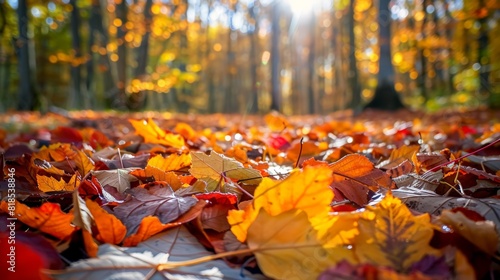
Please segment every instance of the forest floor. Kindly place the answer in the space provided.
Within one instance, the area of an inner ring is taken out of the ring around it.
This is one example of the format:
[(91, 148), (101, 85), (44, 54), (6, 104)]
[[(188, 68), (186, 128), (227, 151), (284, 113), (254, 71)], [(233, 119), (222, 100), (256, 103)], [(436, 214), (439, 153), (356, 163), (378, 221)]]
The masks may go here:
[(411, 279), (492, 279), (498, 275), (500, 215), (500, 112), (486, 109), (445, 111), (429, 114), (404, 110), (393, 112), (367, 111), (355, 116), (349, 110), (321, 116), (285, 116), (274, 112), (261, 116), (215, 114), (211, 115), (189, 115), (154, 112), (128, 113), (84, 111), (57, 113), (12, 112), (0, 115), (0, 195), (0, 240), (11, 245), (0, 248), (1, 274), (16, 279), (43, 279), (48, 276), (55, 278), (96, 279), (111, 275), (119, 279), (125, 270), (136, 278), (161, 279), (177, 276), (193, 279), (288, 278), (292, 275), (298, 279), (347, 277), (351, 279)]

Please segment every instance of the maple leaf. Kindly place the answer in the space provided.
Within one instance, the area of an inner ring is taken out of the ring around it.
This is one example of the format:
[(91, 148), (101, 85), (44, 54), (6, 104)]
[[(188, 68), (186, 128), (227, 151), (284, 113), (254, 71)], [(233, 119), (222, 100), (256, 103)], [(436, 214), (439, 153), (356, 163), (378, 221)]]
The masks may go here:
[(311, 225), (305, 212), (298, 210), (291, 210), (283, 212), (276, 216), (272, 216), (261, 208), (253, 224), (249, 227), (247, 242), (249, 248), (253, 250), (258, 262), (260, 268), (266, 276), (276, 279), (314, 279), (329, 266), (343, 259), (354, 261), (354, 256), (352, 250), (345, 249), (341, 247), (329, 248), (324, 248), (322, 243), (317, 238), (317, 234)]
[[(15, 205), (15, 209), (12, 216), (18, 219), (18, 220), (32, 228), (36, 229), (60, 239), (64, 239), (69, 238), (75, 229), (75, 228), (71, 223), (74, 218), (74, 215), (70, 213), (65, 213), (61, 211), (59, 204), (55, 203), (45, 202), (39, 207), (35, 208), (31, 208), (21, 203), (16, 200)], [(6, 213), (12, 213), (7, 202), (3, 200), (0, 204), (0, 209)]]
[(71, 179), (67, 182), (62, 179), (58, 180), (53, 177), (44, 176), (40, 175), (36, 175), (38, 188), (42, 191), (44, 192), (59, 191), (72, 191), (76, 189), (80, 183), (80, 179), (77, 179), (77, 175), (76, 174), (71, 177)]
[(154, 185), (147, 189), (139, 187), (131, 189), (129, 192), (131, 196), (128, 200), (114, 208), (115, 215), (124, 223), (128, 230), (127, 232), (127, 236), (136, 233), (143, 219), (148, 216), (156, 216), (162, 224), (166, 224), (175, 220), (197, 203), (198, 199), (190, 197), (179, 198), (174, 195), (174, 191), (168, 186), (164, 187), (159, 185)]
[(145, 143), (159, 144), (172, 147), (179, 149), (184, 147), (185, 143), (184, 138), (180, 135), (166, 132), (157, 125), (151, 118), (150, 118), (146, 121), (142, 121), (129, 119), (129, 121), (135, 129), (136, 133), (144, 138)]
[(259, 171), (251, 168), (246, 168), (239, 162), (233, 159), (224, 156), (212, 151), (209, 155), (202, 152), (191, 152), (192, 160), (192, 165), (190, 169), (191, 174), (198, 179), (206, 177), (219, 181), (224, 178), (228, 178), (239, 181), (243, 184), (260, 184), (262, 177)]
[(245, 241), (248, 227), (254, 222), (260, 208), (264, 208), (270, 215), (274, 216), (286, 211), (293, 209), (300, 209), (306, 212), (313, 225), (319, 224), (322, 221), (327, 218), (330, 207), (333, 197), (333, 193), (329, 186), (332, 179), (331, 170), (326, 166), (312, 166), (291, 173), (289, 177), (282, 181), (275, 181), (269, 178), (264, 178), (255, 191), (254, 196), (253, 204), (248, 205), (244, 210), (231, 210), (228, 214), (228, 220), (231, 225), (231, 230), (241, 242)]
[(134, 246), (156, 234), (169, 228), (177, 227), (183, 224), (191, 221), (198, 217), (201, 213), (207, 202), (201, 200), (196, 202), (196, 204), (183, 214), (175, 220), (169, 223), (162, 223), (157, 216), (148, 216), (143, 219), (138, 227), (137, 232), (127, 237), (124, 241), (122, 246)]
[(409, 209), (397, 198), (393, 197), (389, 191), (380, 203), (374, 207), (368, 206), (362, 218), (358, 219), (359, 229), (359, 235), (357, 235), (354, 248), (357, 255), (361, 262), (370, 263), (376, 265), (390, 267), (394, 269), (398, 272), (406, 272), (412, 265), (420, 260), (426, 255), (439, 255), (438, 251), (429, 245), (433, 235), (434, 226), (430, 222), (430, 217), (427, 213), (419, 216), (413, 216)]

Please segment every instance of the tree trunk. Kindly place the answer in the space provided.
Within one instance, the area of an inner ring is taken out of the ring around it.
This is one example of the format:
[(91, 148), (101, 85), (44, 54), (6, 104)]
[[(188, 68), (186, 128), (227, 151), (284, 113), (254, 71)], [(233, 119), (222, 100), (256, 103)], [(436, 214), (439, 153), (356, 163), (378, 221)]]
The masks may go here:
[(275, 1), (272, 8), (271, 45), (271, 104), (270, 109), (272, 110), (281, 111), (282, 107), (281, 85), (280, 80), (280, 55), (279, 51), (280, 33), (280, 1)]
[(88, 109), (88, 99), (83, 96), (81, 88), (81, 68), (78, 60), (82, 57), (81, 48), (81, 38), (79, 30), (80, 26), (80, 16), (79, 9), (76, 3), (76, 0), (70, 0), (70, 6), (72, 7), (70, 24), (71, 30), (72, 45), (72, 49), (75, 61), (72, 62), (71, 69), (71, 79), (72, 83), (70, 91), (70, 109)]
[[(137, 66), (135, 69), (134, 78), (136, 79), (143, 80), (147, 73), (146, 69), (148, 62), (149, 44), (150, 32), (151, 34), (152, 13), (151, 9), (153, 0), (147, 0), (144, 8), (145, 32), (142, 37), (141, 44), (138, 48), (136, 58), (137, 62)], [(134, 110), (140, 110), (144, 108), (146, 96), (146, 92), (142, 91), (131, 94), (127, 101), (127, 108)]]
[(374, 98), (364, 107), (382, 110), (396, 110), (404, 108), (399, 96), (394, 87), (394, 71), (392, 63), (391, 48), (391, 22), (389, 6), (390, 0), (379, 0), (379, 14), (378, 18), (379, 28), (379, 41), (380, 47), (379, 64), (378, 83), (375, 92)]
[(116, 9), (116, 17), (121, 20), (122, 24), (119, 28), (118, 26), (117, 34), (118, 48), (117, 52), (118, 56), (117, 67), (117, 83), (116, 88), (117, 92), (116, 99), (114, 102), (113, 107), (120, 110), (126, 109), (126, 101), (127, 97), (126, 93), (127, 75), (126, 76), (127, 68), (127, 48), (125, 38), (126, 33), (124, 27), (127, 20), (127, 7), (126, 0), (118, 0)]
[(16, 44), (18, 59), (19, 83), (18, 104), (17, 109), (22, 111), (27, 110), (35, 110), (36, 96), (34, 91), (31, 86), (31, 74), (29, 62), (30, 62), (29, 55), (29, 49), (28, 29), (27, 0), (18, 0), (18, 9), (17, 7), (19, 37)]

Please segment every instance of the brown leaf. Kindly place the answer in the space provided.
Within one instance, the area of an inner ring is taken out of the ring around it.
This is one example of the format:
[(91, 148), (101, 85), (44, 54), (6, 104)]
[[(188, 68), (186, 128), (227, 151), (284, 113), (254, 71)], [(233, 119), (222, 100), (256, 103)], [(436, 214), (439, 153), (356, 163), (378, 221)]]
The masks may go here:
[(147, 189), (141, 187), (133, 188), (128, 192), (132, 195), (128, 200), (114, 208), (115, 215), (124, 223), (127, 228), (127, 236), (137, 233), (141, 224), (143, 219), (148, 216), (157, 216), (162, 224), (166, 224), (175, 220), (188, 211), (193, 206), (197, 203), (197, 199), (191, 197), (179, 198), (174, 195), (174, 191), (168, 186), (164, 186), (153, 184)]

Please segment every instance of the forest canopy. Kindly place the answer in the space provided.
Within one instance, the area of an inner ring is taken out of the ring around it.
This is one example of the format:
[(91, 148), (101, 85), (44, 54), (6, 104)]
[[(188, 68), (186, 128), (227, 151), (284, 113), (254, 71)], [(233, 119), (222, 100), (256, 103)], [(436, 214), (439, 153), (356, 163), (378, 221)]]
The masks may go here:
[(15, 110), (46, 110), (52, 106), (73, 109), (161, 110), (184, 113), (262, 113), (274, 109), (287, 114), (320, 114), (348, 108), (358, 109), (372, 100), (377, 88), (386, 83), (397, 92), (405, 105), (410, 108), (433, 110), (450, 107), (474, 107), (485, 105), (497, 108), (500, 104), (500, 37), (500, 2), (493, 0), (468, 1), (460, 0), (378, 0), (317, 0), (307, 1), (285, 0), (98, 0), (0, 0), (0, 112)]

